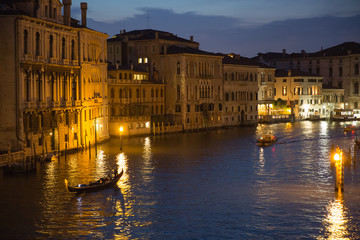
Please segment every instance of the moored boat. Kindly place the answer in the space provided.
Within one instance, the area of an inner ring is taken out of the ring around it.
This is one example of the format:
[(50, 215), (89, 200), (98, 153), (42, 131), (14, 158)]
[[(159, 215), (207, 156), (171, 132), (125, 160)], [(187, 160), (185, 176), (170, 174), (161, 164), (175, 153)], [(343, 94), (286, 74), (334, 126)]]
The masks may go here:
[(269, 146), (273, 144), (277, 141), (278, 138), (272, 134), (270, 133), (268, 134), (261, 135), (263, 136), (257, 140), (257, 145), (260, 146)]
[(93, 182), (88, 183), (90, 184), (79, 184), (75, 186), (69, 186), (67, 179), (65, 179), (65, 183), (67, 191), (70, 192), (78, 192), (76, 193), (95, 191), (113, 186), (116, 184), (123, 174), (123, 170), (119, 173), (118, 173), (116, 168), (115, 173), (113, 176), (109, 176), (104, 178), (98, 179), (100, 180)]
[(344, 132), (350, 132), (355, 131), (355, 126), (353, 125), (344, 125)]

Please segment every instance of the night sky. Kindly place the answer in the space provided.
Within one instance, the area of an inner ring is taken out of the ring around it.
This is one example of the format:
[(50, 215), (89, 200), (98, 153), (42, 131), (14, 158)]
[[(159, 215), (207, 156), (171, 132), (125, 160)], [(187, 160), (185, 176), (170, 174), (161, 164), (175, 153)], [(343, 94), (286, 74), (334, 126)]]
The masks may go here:
[[(289, 53), (304, 50), (308, 52), (319, 51), (321, 47), (326, 48), (348, 41), (360, 42), (360, 0), (303, 0), (299, 1), (291, 0), (185, 0), (178, 1), (170, 0), (133, 0), (129, 1), (109, 0), (102, 1), (96, 0), (88, 0), (88, 27), (107, 33), (110, 37), (124, 29), (127, 31), (143, 29), (153, 29), (170, 32), (187, 39), (193, 34), (194, 40), (200, 42), (200, 49), (213, 52), (237, 53), (247, 57), (253, 57), (259, 52), (281, 52), (283, 48)], [(85, 0), (72, 0), (72, 17), (80, 20), (80, 2)]]

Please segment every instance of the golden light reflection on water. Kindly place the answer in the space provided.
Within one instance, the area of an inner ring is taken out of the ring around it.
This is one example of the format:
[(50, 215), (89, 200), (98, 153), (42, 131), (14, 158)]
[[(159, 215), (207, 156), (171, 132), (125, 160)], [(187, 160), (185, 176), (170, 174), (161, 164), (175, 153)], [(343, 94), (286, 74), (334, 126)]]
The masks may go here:
[(351, 239), (347, 237), (349, 235), (348, 228), (349, 221), (347, 215), (347, 210), (344, 204), (343, 196), (341, 192), (339, 192), (337, 198), (330, 202), (328, 206), (327, 207), (327, 215), (323, 222), (324, 227), (325, 227), (323, 236), (318, 237), (318, 239)]

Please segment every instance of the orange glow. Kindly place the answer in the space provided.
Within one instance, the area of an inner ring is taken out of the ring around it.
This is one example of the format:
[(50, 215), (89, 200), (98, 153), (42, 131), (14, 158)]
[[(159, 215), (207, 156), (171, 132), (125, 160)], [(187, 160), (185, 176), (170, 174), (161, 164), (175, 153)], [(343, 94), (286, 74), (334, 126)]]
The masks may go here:
[(340, 154), (339, 153), (335, 153), (334, 155), (334, 159), (335, 161), (339, 161), (340, 159)]

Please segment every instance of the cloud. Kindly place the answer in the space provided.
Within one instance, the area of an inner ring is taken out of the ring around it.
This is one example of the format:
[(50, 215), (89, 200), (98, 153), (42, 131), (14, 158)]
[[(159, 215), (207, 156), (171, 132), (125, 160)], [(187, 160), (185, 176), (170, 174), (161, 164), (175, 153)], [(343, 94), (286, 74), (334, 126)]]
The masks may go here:
[(189, 39), (190, 35), (194, 36), (194, 40), (200, 43), (200, 48), (207, 51), (228, 53), (230, 52), (239, 53), (244, 56), (250, 57), (254, 56), (259, 52), (265, 52), (272, 51), (281, 52), (284, 48), (289, 52), (294, 51), (298, 52), (303, 49), (308, 52), (320, 50), (321, 45), (325, 48), (333, 46), (346, 41), (353, 41), (360, 42), (360, 15), (349, 17), (336, 17), (326, 16), (314, 18), (300, 19), (290, 19), (271, 23), (254, 27), (243, 27), (245, 21), (234, 17), (218, 16), (209, 16), (201, 15), (196, 12), (176, 13), (173, 10), (149, 8), (138, 8), (141, 13), (117, 22), (111, 23), (106, 23), (88, 19), (88, 26), (99, 31), (108, 33), (110, 37), (120, 32), (120, 28), (128, 31), (148, 28), (170, 32), (184, 38)]

